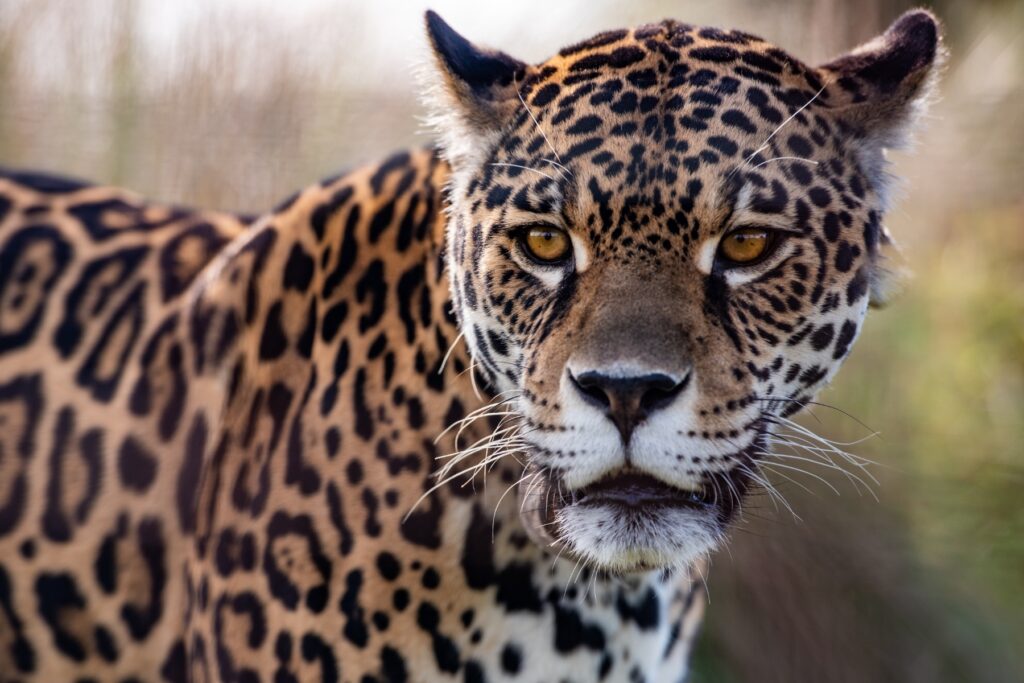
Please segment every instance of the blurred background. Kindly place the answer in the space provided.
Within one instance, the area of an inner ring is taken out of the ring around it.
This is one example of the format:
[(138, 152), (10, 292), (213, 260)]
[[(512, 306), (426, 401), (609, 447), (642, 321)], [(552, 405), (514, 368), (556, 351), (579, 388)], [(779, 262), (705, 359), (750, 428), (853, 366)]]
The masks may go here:
[[(952, 56), (941, 94), (914, 153), (893, 156), (907, 195), (887, 217), (914, 274), (903, 297), (871, 317), (849, 363), (821, 400), (841, 410), (818, 408), (801, 418), (808, 427), (841, 441), (868, 439), (849, 448), (874, 462), (878, 501), (828, 470), (817, 470), (841, 495), (812, 477), (776, 480), (800, 519), (762, 499), (753, 502), (729, 549), (718, 554), (710, 578), (711, 608), (694, 666), (697, 683), (1024, 681), (1024, 1), (939, 0), (932, 6), (943, 19)], [(161, 200), (248, 212), (265, 210), (292, 191), (338, 170), (380, 157), (391, 149), (430, 142), (421, 125), (415, 72), (426, 56), (419, 1), (269, 0), (1, 0), (0, 5), (0, 163), (56, 171), (128, 187)], [(902, 0), (678, 0), (481, 3), (470, 0), (435, 0), (431, 5), (467, 36), (533, 62), (599, 30), (672, 17), (689, 22), (740, 28), (763, 35), (810, 63), (818, 63), (877, 34), (910, 3)]]

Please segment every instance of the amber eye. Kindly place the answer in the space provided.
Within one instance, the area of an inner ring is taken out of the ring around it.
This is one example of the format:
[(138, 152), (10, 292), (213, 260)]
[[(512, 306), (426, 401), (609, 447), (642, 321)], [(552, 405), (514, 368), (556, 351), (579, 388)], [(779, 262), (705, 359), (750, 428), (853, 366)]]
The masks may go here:
[(537, 261), (547, 264), (555, 263), (564, 260), (569, 256), (571, 249), (571, 242), (567, 233), (559, 229), (540, 226), (529, 228), (522, 233), (521, 242), (526, 252)]
[(719, 255), (732, 264), (752, 264), (766, 255), (771, 244), (773, 235), (771, 231), (763, 228), (741, 228), (728, 233), (721, 241), (718, 248)]

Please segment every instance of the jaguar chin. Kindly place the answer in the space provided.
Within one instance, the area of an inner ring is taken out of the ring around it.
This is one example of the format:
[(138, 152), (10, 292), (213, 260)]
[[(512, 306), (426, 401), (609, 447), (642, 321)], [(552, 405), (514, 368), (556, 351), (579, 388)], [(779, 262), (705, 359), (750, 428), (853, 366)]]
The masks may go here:
[(561, 472), (529, 464), (518, 486), (520, 518), (531, 538), (557, 555), (607, 573), (619, 574), (691, 567), (698, 560), (704, 559), (724, 540), (729, 526), (736, 516), (749, 489), (756, 488), (755, 444), (724, 458), (735, 464), (729, 469), (705, 474), (699, 483), (675, 484), (672, 478), (638, 467), (628, 457), (625, 464), (581, 486), (568, 487)]

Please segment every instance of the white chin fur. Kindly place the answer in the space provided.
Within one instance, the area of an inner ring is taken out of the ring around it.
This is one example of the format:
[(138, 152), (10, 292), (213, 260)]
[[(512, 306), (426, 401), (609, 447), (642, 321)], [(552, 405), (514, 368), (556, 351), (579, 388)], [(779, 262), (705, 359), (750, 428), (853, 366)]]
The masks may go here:
[(717, 546), (723, 535), (717, 521), (710, 516), (690, 509), (656, 506), (628, 511), (606, 505), (570, 505), (558, 511), (556, 517), (561, 538), (568, 544), (566, 549), (589, 565), (613, 572), (630, 572), (639, 570), (684, 568), (706, 555)]

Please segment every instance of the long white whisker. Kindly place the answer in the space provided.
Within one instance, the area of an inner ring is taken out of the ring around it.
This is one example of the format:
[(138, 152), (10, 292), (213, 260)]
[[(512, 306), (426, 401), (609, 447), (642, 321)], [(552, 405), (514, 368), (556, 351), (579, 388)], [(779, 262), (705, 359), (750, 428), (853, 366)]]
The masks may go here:
[(494, 463), (494, 458), (501, 457), (510, 453), (522, 450), (526, 442), (511, 439), (494, 444), (487, 444), (471, 452), (460, 454), (459, 458), (451, 460), (438, 472), (439, 476), (445, 476), (467, 459), (476, 453), (483, 451), (487, 453), (482, 460), (463, 469), (462, 472), (477, 472)]
[(492, 523), (491, 527), (492, 539), (493, 544), (495, 534), (496, 516), (501, 504), (510, 491), (528, 478), (535, 475), (528, 474), (524, 474), (521, 478), (509, 486), (502, 494), (495, 505), (494, 511), (492, 515)]
[(795, 403), (805, 408), (808, 406), (822, 407), (837, 412), (845, 417), (849, 418), (868, 431), (874, 434), (879, 433), (873, 429), (858, 418), (850, 413), (838, 407), (822, 402), (811, 400), (799, 400), (788, 396), (784, 397), (780, 396), (764, 395), (754, 400), (762, 401), (786, 403), (788, 402)]
[(817, 445), (823, 442), (819, 440), (811, 440), (798, 433), (776, 433), (769, 440), (774, 442), (781, 443), (817, 453), (838, 455), (845, 461), (866, 471), (866, 465), (878, 465), (878, 463), (854, 454), (843, 451), (834, 447)]
[[(574, 176), (571, 170), (562, 164), (550, 159), (545, 158), (541, 158), (540, 160), (553, 166), (554, 166), (561, 171), (570, 176)], [(566, 177), (562, 174), (563, 179)]]
[[(857, 468), (875, 484), (879, 486), (879, 482), (867, 467), (870, 461), (865, 462), (857, 456), (833, 449), (817, 447), (812, 442), (793, 434), (774, 437), (768, 440), (772, 445), (777, 444), (791, 447), (812, 455), (816, 456), (822, 461), (838, 467), (838, 463), (833, 460), (831, 455), (839, 455), (844, 462)], [(843, 467), (841, 471), (848, 472)]]
[(515, 88), (519, 100), (540, 133), (546, 143), (551, 150), (559, 164), (561, 164), (561, 159), (556, 149), (550, 141), (542, 127), (523, 97), (517, 85)]
[(767, 147), (772, 139), (789, 123), (820, 96), (827, 86), (823, 85), (809, 100), (795, 111), (778, 126), (773, 131), (756, 150), (749, 155), (740, 165), (729, 174), (728, 179), (745, 166), (749, 165), (751, 160)]
[[(435, 444), (446, 434), (457, 426), (470, 424), (479, 419), (502, 416), (517, 415), (518, 411), (500, 411), (496, 412), (489, 412), (471, 416), (455, 421), (451, 424), (434, 439)], [(450, 457), (449, 456), (437, 456), (440, 458)]]
[(766, 478), (759, 473), (755, 472), (745, 465), (741, 465), (741, 470), (768, 493), (770, 498), (773, 502), (773, 504), (780, 503), (788, 510), (795, 520), (802, 521), (802, 518), (797, 514), (788, 501)]
[(831, 461), (821, 460), (801, 457), (791, 454), (769, 453), (762, 454), (777, 459), (805, 462), (812, 464), (817, 465), (840, 472), (847, 478), (859, 495), (862, 493), (860, 487), (863, 486), (874, 497), (874, 493), (870, 485), (855, 473), (850, 472)]
[[(526, 502), (532, 494), (534, 489), (543, 479), (541, 475), (544, 474), (546, 468), (543, 468), (537, 471), (522, 497), (520, 508), (520, 512), (524, 511)], [(540, 526), (546, 526), (550, 524), (554, 524), (554, 522), (550, 522)]]
[(767, 470), (775, 475), (783, 478), (787, 481), (797, 486), (809, 494), (817, 497), (817, 494), (808, 487), (802, 483), (777, 470), (773, 469), (768, 463), (760, 463), (759, 466), (762, 470)]
[(821, 476), (808, 471), (801, 468), (777, 462), (772, 462), (770, 466), (766, 463), (761, 463), (760, 467), (765, 468), (778, 467), (801, 473), (814, 478), (820, 481), (830, 489), (838, 496), (840, 495), (839, 490), (833, 485)]
[(494, 166), (498, 166), (516, 168), (534, 173), (550, 180), (555, 181), (554, 177), (539, 170), (522, 165), (512, 163), (500, 162), (493, 162), (488, 165)]
[(469, 369), (468, 367), (471, 383), (471, 385), (475, 395), (478, 400), (483, 400), (479, 389), (476, 383), (476, 373), (472, 370), (480, 364), (478, 364), (471, 360)]
[(803, 161), (816, 166), (820, 162), (813, 160), (795, 156), (777, 156), (779, 157), (774, 157), (755, 165), (751, 168), (756, 169), (766, 165), (766, 164), (777, 161), (788, 160), (794, 160)]
[(459, 341), (463, 339), (464, 333), (460, 331), (446, 352), (438, 369), (438, 375), (442, 374), (451, 355)]
[(858, 439), (848, 442), (834, 441), (821, 436), (792, 420), (779, 416), (766, 416), (766, 419), (771, 419), (776, 421), (780, 424), (787, 426), (829, 446), (855, 446), (879, 435), (877, 431)]

